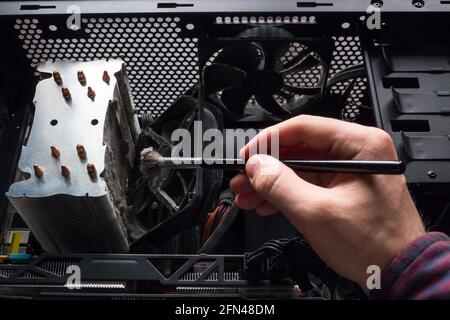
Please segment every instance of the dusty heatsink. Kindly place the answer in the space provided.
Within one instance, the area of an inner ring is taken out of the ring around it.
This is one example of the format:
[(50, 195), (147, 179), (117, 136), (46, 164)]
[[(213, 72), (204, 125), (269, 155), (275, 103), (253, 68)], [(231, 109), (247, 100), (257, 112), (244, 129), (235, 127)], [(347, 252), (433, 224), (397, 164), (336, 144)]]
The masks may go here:
[(43, 76), (37, 85), (34, 102), (36, 108), (31, 131), (23, 147), (19, 163), (20, 179), (10, 186), (7, 196), (46, 251), (53, 253), (125, 252), (129, 249), (123, 218), (127, 209), (125, 196), (128, 173), (134, 161), (134, 144), (139, 133), (136, 119), (133, 114), (126, 75), (123, 62), (119, 60), (102, 60), (87, 62), (62, 61), (42, 64), (37, 69)]

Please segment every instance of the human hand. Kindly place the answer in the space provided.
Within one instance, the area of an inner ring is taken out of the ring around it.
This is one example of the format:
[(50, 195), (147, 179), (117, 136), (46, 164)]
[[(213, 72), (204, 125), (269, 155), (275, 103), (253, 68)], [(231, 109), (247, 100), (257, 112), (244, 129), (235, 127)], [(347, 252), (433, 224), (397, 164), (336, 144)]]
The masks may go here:
[[(319, 256), (333, 269), (341, 275), (356, 282), (366, 291), (367, 267), (375, 264), (382, 269), (397, 255), (413, 241), (425, 232), (421, 219), (410, 195), (403, 175), (370, 175), (358, 174), (295, 172), (270, 155), (257, 154), (250, 157), (246, 166), (246, 174), (242, 173), (233, 178), (229, 186), (237, 194), (236, 203), (243, 209), (255, 209), (259, 215), (269, 215), (281, 211), (308, 241)], [(275, 136), (274, 132), (278, 131), (280, 148), (295, 151), (289, 155), (299, 159), (368, 160), (397, 160), (395, 148), (389, 134), (379, 129), (322, 117), (301, 115), (266, 129), (259, 134), (241, 150), (241, 157), (248, 158), (250, 150), (255, 150), (264, 138)]]

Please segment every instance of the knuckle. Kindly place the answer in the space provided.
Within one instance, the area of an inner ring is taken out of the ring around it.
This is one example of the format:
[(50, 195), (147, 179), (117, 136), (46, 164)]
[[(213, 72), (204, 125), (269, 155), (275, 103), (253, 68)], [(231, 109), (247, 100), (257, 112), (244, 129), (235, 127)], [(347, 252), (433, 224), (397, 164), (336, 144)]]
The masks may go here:
[(377, 129), (378, 132), (377, 137), (378, 135), (378, 140), (382, 146), (390, 147), (394, 145), (393, 141), (391, 137), (386, 131), (379, 129)]
[(305, 122), (310, 121), (314, 119), (314, 116), (305, 114), (301, 114), (301, 115), (296, 116), (294, 119), (299, 122)]
[(391, 137), (388, 133), (383, 130), (375, 128), (369, 134), (367, 143), (365, 149), (371, 153), (377, 160), (381, 156), (387, 156), (390, 158), (394, 157), (396, 154), (394, 143)]
[(380, 129), (376, 128), (371, 136), (372, 136), (373, 141), (376, 146), (387, 148), (393, 145), (393, 142), (391, 136), (386, 132)]

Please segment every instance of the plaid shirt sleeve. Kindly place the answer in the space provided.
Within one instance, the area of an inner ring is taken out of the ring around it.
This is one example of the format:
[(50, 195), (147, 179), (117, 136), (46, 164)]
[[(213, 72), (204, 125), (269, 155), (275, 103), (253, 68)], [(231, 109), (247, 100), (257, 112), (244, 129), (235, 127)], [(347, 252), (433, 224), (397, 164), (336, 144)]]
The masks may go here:
[(415, 241), (392, 261), (382, 273), (381, 284), (381, 289), (371, 291), (370, 298), (375, 299), (450, 299), (450, 239), (446, 234), (435, 232), (430, 232), (420, 237)]

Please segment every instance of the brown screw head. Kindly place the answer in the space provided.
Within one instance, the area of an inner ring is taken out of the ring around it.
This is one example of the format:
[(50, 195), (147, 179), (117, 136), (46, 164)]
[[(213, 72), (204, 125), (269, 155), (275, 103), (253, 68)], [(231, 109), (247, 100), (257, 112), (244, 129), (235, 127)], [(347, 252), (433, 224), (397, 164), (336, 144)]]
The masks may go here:
[(77, 152), (79, 157), (82, 158), (86, 158), (87, 152), (86, 154), (86, 150), (84, 146), (80, 144), (79, 143), (76, 147)]
[(109, 84), (110, 80), (110, 77), (107, 71), (105, 70), (103, 73), (103, 78), (102, 76), (103, 81)]
[(78, 72), (77, 70), (77, 75), (79, 82), (83, 85), (87, 84), (86, 83), (86, 79), (85, 75), (83, 71), (79, 70)]
[(88, 87), (88, 91), (87, 93), (88, 97), (92, 99), (92, 101), (95, 97), (95, 91), (90, 87)]
[(70, 100), (71, 98), (71, 94), (68, 88), (69, 87), (63, 87), (62, 89), (62, 93), (63, 97), (67, 100)]
[(70, 168), (68, 166), (64, 165), (62, 165), (61, 168), (61, 174), (62, 176), (67, 178), (68, 177), (70, 176)]
[(49, 147), (51, 148), (51, 153), (52, 157), (57, 158), (61, 157), (60, 156), (60, 149), (54, 146)]
[(44, 169), (40, 166), (36, 164), (33, 166), (34, 172), (36, 177), (40, 178), (42, 177), (44, 173)]
[(95, 178), (97, 175), (97, 173), (95, 165), (91, 163), (88, 163), (86, 167), (87, 169), (88, 174), (91, 178)]
[(63, 84), (62, 83), (62, 78), (59, 72), (58, 71), (54, 71), (53, 74), (53, 78), (55, 82), (59, 85)]

